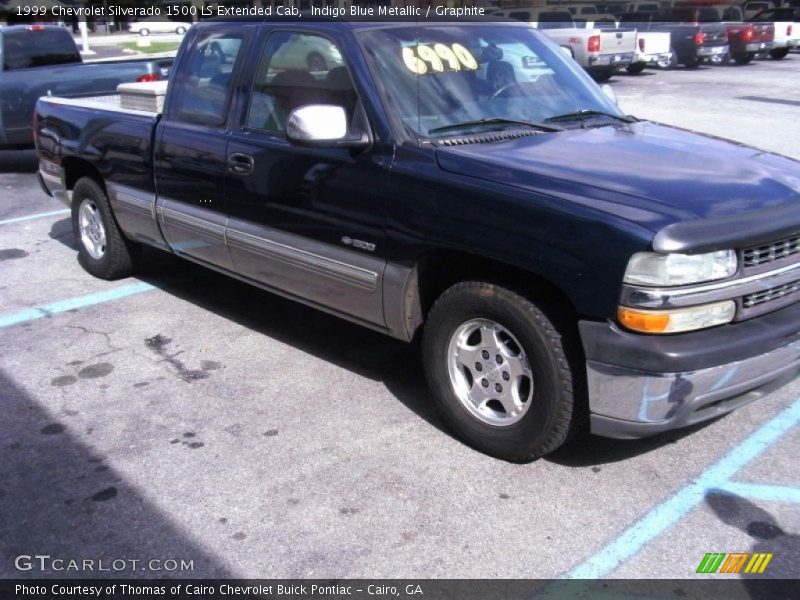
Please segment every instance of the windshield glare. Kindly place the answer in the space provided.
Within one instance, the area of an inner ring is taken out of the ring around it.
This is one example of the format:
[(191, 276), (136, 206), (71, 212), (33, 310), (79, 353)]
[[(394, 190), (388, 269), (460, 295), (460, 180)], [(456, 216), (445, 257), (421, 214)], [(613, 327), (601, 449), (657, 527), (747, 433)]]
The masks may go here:
[[(428, 138), (459, 134), (463, 131), (431, 131), (454, 124), (483, 119), (507, 119), (541, 122), (550, 117), (583, 110), (598, 111), (621, 115), (619, 110), (577, 65), (556, 46), (543, 40), (529, 28), (494, 24), (490, 25), (437, 26), (378, 29), (360, 32), (359, 40), (383, 89), (387, 107), (413, 136)], [(472, 126), (484, 130), (486, 126)]]

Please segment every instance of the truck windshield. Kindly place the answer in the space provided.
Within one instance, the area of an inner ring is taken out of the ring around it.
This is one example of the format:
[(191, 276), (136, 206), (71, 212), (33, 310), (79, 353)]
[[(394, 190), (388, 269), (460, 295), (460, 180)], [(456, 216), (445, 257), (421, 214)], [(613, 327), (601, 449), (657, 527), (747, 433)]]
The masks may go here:
[(81, 62), (77, 47), (68, 31), (64, 29), (33, 27), (20, 30), (8, 30), (2, 33), (3, 48), (3, 70), (8, 71), (27, 68)]
[(551, 117), (581, 111), (598, 111), (622, 116), (618, 108), (564, 52), (552, 43), (545, 41), (531, 29), (499, 24), (480, 25), (407, 27), (370, 30), (359, 33), (359, 39), (384, 96), (386, 106), (412, 137), (433, 138), (463, 133), (447, 126), (462, 123), (485, 123), (472, 125), (473, 130), (480, 130), (515, 127), (513, 120), (540, 123)]

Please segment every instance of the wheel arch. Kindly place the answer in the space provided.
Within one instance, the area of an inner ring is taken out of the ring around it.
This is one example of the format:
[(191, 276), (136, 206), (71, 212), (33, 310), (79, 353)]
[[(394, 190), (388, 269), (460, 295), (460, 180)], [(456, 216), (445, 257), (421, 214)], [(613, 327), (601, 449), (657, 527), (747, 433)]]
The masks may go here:
[(67, 190), (73, 190), (77, 181), (84, 177), (91, 177), (105, 192), (106, 188), (105, 183), (98, 169), (90, 162), (84, 159), (76, 157), (67, 157), (62, 160), (61, 166), (64, 174), (64, 183)]

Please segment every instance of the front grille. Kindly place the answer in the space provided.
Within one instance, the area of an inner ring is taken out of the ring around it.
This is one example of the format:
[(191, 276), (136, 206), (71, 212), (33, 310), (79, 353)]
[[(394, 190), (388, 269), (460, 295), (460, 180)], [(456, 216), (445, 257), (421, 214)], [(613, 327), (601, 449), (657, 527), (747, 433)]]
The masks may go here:
[(743, 250), (743, 264), (745, 268), (749, 267), (753, 267), (772, 262), (800, 252), (800, 236), (796, 236), (767, 244), (747, 248)]
[(752, 293), (743, 297), (742, 302), (744, 308), (746, 309), (775, 300), (782, 298), (800, 291), (800, 280), (797, 281)]

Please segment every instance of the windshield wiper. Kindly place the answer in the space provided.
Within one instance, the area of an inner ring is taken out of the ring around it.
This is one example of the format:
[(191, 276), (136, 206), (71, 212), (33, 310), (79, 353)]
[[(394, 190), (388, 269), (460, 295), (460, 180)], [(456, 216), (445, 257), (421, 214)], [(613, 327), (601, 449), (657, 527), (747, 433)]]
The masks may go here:
[(505, 118), (501, 117), (490, 117), (481, 119), (467, 121), (451, 124), (430, 129), (427, 133), (436, 133), (465, 128), (473, 126), (490, 125), (510, 125), (523, 126), (533, 128), (547, 132), (555, 132), (562, 131), (563, 128), (530, 121)]
[(547, 123), (563, 121), (580, 120), (597, 117), (606, 117), (615, 119), (627, 123), (633, 123), (638, 121), (637, 118), (630, 116), (621, 116), (602, 111), (585, 109), (571, 112), (551, 117), (545, 119), (546, 124)]

